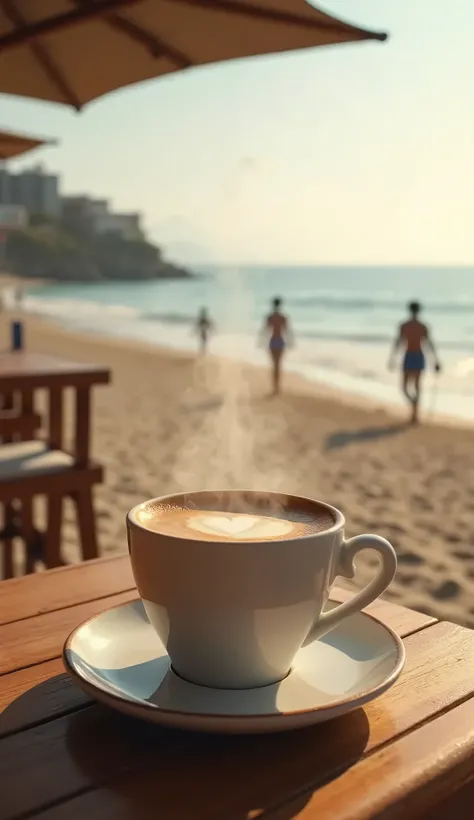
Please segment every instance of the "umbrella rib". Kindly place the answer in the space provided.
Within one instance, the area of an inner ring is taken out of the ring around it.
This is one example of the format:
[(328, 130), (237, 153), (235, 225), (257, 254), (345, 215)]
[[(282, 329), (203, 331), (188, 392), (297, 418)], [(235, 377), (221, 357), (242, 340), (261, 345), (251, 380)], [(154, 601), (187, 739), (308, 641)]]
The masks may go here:
[[(126, 6), (132, 6), (140, 2), (140, 0), (101, 0), (100, 4), (89, 7), (79, 7), (73, 10), (50, 17), (45, 18), (33, 23), (26, 23), (21, 28), (17, 28), (0, 36), (0, 51), (30, 42), (41, 36), (62, 31), (79, 23), (102, 17), (119, 8)], [(6, 0), (0, 0), (1, 4)]]
[[(36, 60), (43, 70), (46, 75), (60, 91), (66, 101), (77, 109), (81, 109), (81, 103), (61, 74), (45, 47), (36, 41), (30, 41), (28, 44)], [(19, 30), (27, 25), (26, 21), (19, 9), (15, 5), (13, 0), (0, 0), (0, 6), (4, 13), (16, 30)]]
[[(173, 0), (176, 2), (219, 11), (301, 27), (325, 29), (330, 32), (341, 34), (349, 33), (354, 40), (357, 33), (361, 39), (369, 39), (386, 40), (386, 33), (373, 32), (334, 20), (320, 20), (271, 9), (267, 9), (257, 6), (250, 6), (240, 0)], [(33, 40), (43, 35), (60, 31), (78, 23), (106, 16), (119, 8), (136, 6), (141, 0), (102, 0), (92, 6), (82, 7), (28, 24), (21, 28), (4, 34), (0, 36), (0, 50), (4, 50)]]
[[(335, 33), (343, 34), (349, 32), (353, 35), (357, 33), (363, 38), (385, 40), (388, 36), (384, 33), (370, 31), (344, 23), (328, 16), (328, 20), (320, 20), (293, 13), (271, 8), (266, 8), (256, 5), (250, 5), (240, 0), (174, 0), (174, 2), (220, 12), (256, 18), (299, 27), (322, 29)], [(319, 10), (315, 8), (311, 10)]]
[[(131, 39), (139, 43), (147, 49), (154, 58), (165, 56), (182, 69), (191, 67), (193, 63), (187, 56), (173, 47), (165, 43), (157, 36), (127, 18), (115, 13), (110, 13), (104, 19), (105, 22)], [(89, 0), (71, 0), (75, 5), (85, 9), (94, 9), (94, 4)]]
[(160, 38), (137, 25), (133, 22), (116, 14), (112, 14), (105, 18), (110, 25), (148, 48), (153, 57), (165, 56), (182, 69), (190, 68), (193, 64), (192, 61), (180, 51), (165, 43)]

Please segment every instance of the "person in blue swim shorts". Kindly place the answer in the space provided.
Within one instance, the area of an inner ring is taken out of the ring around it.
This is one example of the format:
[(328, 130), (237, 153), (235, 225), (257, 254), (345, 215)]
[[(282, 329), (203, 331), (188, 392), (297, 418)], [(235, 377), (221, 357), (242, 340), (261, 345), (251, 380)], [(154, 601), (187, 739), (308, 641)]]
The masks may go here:
[(282, 299), (278, 297), (273, 299), (271, 313), (266, 317), (262, 332), (262, 336), (268, 339), (268, 347), (272, 362), (272, 394), (277, 395), (280, 391), (281, 362), (287, 345), (293, 344), (293, 336), (288, 317), (281, 312)]
[(412, 406), (411, 423), (417, 423), (421, 390), (421, 378), (426, 366), (425, 349), (429, 351), (434, 360), (435, 371), (440, 372), (441, 368), (434, 345), (427, 326), (418, 319), (421, 311), (421, 305), (417, 302), (412, 302), (408, 305), (409, 319), (400, 325), (394, 343), (389, 362), (389, 369), (393, 369), (394, 362), (396, 355), (401, 348), (405, 350), (402, 362), (402, 390)]

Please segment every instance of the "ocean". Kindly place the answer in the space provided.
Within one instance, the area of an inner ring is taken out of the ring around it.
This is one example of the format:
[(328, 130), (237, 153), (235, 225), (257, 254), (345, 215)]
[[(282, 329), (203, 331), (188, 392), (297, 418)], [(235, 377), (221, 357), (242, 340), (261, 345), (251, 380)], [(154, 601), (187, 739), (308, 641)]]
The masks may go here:
[(192, 350), (197, 347), (192, 325), (200, 308), (206, 305), (217, 326), (210, 347), (212, 353), (260, 364), (267, 364), (267, 351), (257, 344), (259, 330), (273, 296), (281, 296), (293, 327), (296, 344), (287, 354), (285, 365), (287, 369), (338, 388), (388, 403), (400, 405), (399, 374), (387, 371), (388, 355), (397, 324), (405, 318), (407, 302), (417, 298), (423, 305), (422, 319), (430, 326), (444, 370), (439, 377), (429, 370), (425, 379), (424, 401), (425, 413), (443, 413), (467, 419), (474, 418), (474, 268), (424, 267), (247, 267), (202, 270), (199, 278), (189, 280), (84, 284), (55, 284), (29, 289), (25, 302), (26, 309), (48, 317), (77, 330), (141, 340), (175, 349)]

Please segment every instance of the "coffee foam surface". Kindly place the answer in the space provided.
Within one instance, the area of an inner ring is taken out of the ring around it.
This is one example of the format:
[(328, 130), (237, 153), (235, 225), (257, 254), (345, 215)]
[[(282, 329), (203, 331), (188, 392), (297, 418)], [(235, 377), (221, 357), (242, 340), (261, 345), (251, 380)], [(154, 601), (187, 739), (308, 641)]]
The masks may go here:
[(202, 534), (218, 537), (224, 537), (234, 540), (256, 540), (281, 538), (291, 533), (295, 526), (292, 522), (276, 518), (235, 513), (220, 514), (212, 511), (203, 511), (186, 519), (187, 527)]
[(335, 522), (331, 512), (323, 506), (315, 505), (314, 512), (296, 509), (289, 509), (265, 511), (235, 512), (227, 510), (190, 508), (176, 505), (155, 504), (145, 505), (138, 510), (136, 515), (138, 523), (150, 530), (177, 537), (196, 540), (217, 541), (255, 541), (278, 540), (301, 537), (322, 532), (332, 527)]

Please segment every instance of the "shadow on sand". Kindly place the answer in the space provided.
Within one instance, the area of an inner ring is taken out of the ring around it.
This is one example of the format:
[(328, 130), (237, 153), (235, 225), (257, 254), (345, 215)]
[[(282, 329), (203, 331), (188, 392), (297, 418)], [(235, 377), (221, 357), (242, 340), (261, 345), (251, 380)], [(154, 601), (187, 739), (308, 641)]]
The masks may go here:
[(364, 428), (352, 431), (342, 431), (334, 433), (327, 437), (325, 441), (325, 450), (331, 450), (344, 447), (352, 443), (361, 442), (369, 442), (399, 434), (408, 429), (409, 425), (405, 422), (379, 427), (372, 427)]

